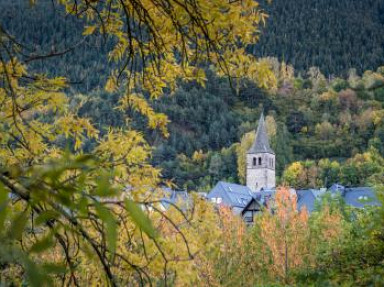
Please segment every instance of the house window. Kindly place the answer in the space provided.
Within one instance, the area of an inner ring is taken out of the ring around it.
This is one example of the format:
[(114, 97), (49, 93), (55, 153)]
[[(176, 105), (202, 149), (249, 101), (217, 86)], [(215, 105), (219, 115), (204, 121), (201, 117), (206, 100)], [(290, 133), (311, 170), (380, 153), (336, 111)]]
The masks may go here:
[(262, 163), (262, 158), (260, 156), (258, 160), (259, 165), (263, 164)]
[(256, 158), (253, 158), (253, 166), (256, 166)]

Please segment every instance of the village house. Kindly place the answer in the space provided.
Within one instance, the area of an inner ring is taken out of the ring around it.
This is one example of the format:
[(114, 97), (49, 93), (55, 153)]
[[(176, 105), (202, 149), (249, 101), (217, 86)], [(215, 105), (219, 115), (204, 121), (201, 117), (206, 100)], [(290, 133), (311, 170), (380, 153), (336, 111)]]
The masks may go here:
[[(207, 199), (217, 205), (223, 205), (232, 209), (234, 213), (242, 216), (247, 223), (252, 223), (255, 215), (260, 212), (274, 199), (276, 188), (275, 166), (276, 156), (270, 145), (263, 114), (260, 117), (255, 139), (251, 147), (246, 154), (246, 185), (241, 185), (220, 181), (216, 185), (207, 195)], [(324, 194), (328, 193), (332, 196), (338, 195), (344, 200), (346, 204), (358, 208), (362, 208), (367, 205), (376, 206), (380, 204), (377, 199), (373, 189), (369, 187), (345, 187), (338, 184), (334, 184), (328, 190), (325, 188), (317, 189), (297, 190), (291, 189), (291, 193), (296, 195), (298, 211), (305, 207), (309, 213), (315, 211), (316, 203)]]
[[(247, 224), (252, 224), (256, 214), (260, 213), (265, 208), (274, 200), (276, 189), (276, 179), (275, 170), (276, 156), (270, 145), (263, 114), (261, 114), (254, 142), (246, 155), (246, 185), (243, 185), (221, 181), (217, 183), (214, 188), (204, 197), (217, 206), (225, 206), (230, 208), (234, 214), (242, 216)], [(297, 209), (301, 210), (305, 207), (309, 213), (313, 212), (316, 207), (316, 203), (326, 194), (333, 196), (340, 196), (346, 204), (358, 208), (363, 208), (366, 206), (378, 206), (380, 204), (372, 188), (368, 187), (345, 187), (339, 184), (334, 184), (329, 188), (296, 190), (291, 188), (290, 192), (296, 196), (297, 202)], [(167, 196), (162, 199), (164, 209), (168, 209), (170, 204), (176, 204), (178, 201), (182, 203), (184, 208), (190, 204), (190, 199), (187, 191), (175, 191), (168, 189), (166, 191)]]

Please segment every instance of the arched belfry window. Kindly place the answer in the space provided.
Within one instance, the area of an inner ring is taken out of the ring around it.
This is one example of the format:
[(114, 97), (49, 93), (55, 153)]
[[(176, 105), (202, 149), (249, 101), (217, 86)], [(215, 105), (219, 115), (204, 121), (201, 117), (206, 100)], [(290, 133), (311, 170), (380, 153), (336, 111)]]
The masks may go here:
[(256, 166), (256, 158), (253, 158), (253, 166)]
[(263, 164), (262, 163), (262, 159), (263, 158), (259, 157), (258, 162), (259, 165)]

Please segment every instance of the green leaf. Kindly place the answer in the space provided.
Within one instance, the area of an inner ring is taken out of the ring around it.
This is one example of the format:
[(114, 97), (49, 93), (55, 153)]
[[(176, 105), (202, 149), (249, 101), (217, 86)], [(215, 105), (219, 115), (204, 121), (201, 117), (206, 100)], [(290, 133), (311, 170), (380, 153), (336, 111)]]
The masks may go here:
[(156, 232), (154, 228), (150, 219), (149, 218), (137, 204), (131, 200), (127, 199), (125, 201), (125, 207), (132, 219), (138, 227), (142, 230), (151, 238), (155, 238), (156, 236)]
[(113, 253), (114, 253), (116, 249), (117, 239), (117, 230), (118, 226), (116, 221), (114, 217), (110, 211), (106, 207), (101, 204), (97, 202), (96, 201), (95, 205), (97, 213), (99, 217), (103, 222), (105, 226), (106, 234), (106, 239), (108, 247), (112, 254)]
[(85, 197), (81, 197), (79, 200), (78, 204), (77, 205), (77, 210), (79, 214), (79, 215), (84, 216), (88, 214), (88, 199)]
[(75, 160), (76, 162), (81, 163), (87, 163), (91, 161), (95, 160), (95, 159), (94, 155), (90, 154), (82, 154), (78, 156), (77, 156)]
[(7, 213), (8, 200), (9, 194), (6, 190), (2, 183), (0, 183), (0, 230), (3, 230), (3, 227)]
[(35, 225), (38, 226), (42, 224), (44, 224), (49, 221), (55, 219), (59, 217), (59, 213), (57, 211), (51, 210), (48, 210), (41, 212), (37, 218), (35, 220)]
[(47, 263), (45, 263), (42, 267), (44, 271), (48, 273), (61, 274), (65, 274), (66, 270), (66, 266), (61, 264)]
[(28, 283), (32, 286), (40, 287), (43, 286), (50, 285), (47, 283), (51, 281), (47, 275), (43, 273), (41, 269), (31, 260), (29, 258), (25, 258), (25, 264), (24, 262), (26, 274), (27, 275)]
[(10, 238), (18, 240), (20, 240), (25, 227), (28, 220), (28, 213), (29, 212), (25, 211), (16, 216), (16, 217), (13, 221), (10, 228), (9, 233)]
[(40, 253), (53, 246), (54, 242), (52, 236), (52, 234), (50, 234), (48, 235), (39, 241), (38, 241), (30, 248), (29, 252), (32, 253)]
[(104, 172), (97, 180), (97, 187), (95, 191), (95, 194), (100, 197), (110, 196), (111, 194), (111, 187), (109, 183), (109, 178)]

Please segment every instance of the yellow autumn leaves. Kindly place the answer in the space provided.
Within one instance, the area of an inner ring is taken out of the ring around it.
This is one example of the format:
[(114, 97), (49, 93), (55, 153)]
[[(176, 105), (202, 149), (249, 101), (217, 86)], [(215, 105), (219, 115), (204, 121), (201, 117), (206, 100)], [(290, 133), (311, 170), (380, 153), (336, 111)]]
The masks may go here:
[[(67, 266), (63, 281), (69, 284), (76, 280), (85, 284), (116, 284), (117, 278), (122, 285), (131, 284), (133, 280), (151, 280), (159, 284), (181, 286), (209, 285), (214, 278), (212, 257), (216, 256), (220, 247), (216, 243), (222, 234), (216, 225), (218, 219), (209, 204), (196, 196), (188, 218), (175, 208), (165, 211), (160, 210), (160, 171), (149, 164), (152, 148), (146, 141), (142, 132), (133, 129), (129, 123), (137, 113), (146, 118), (149, 129), (159, 129), (164, 136), (168, 136), (166, 115), (155, 112), (149, 101), (159, 99), (165, 92), (172, 93), (177, 89), (178, 81), (195, 81), (203, 86), (206, 80), (205, 69), (210, 64), (219, 75), (229, 76), (237, 80), (247, 77), (262, 86), (274, 86), (275, 80), (267, 62), (254, 60), (242, 47), (256, 43), (259, 37), (257, 27), (264, 22), (266, 16), (254, 0), (234, 1), (198, 1), (109, 0), (101, 1), (57, 0), (58, 4), (63, 5), (67, 14), (83, 18), (83, 36), (88, 37), (99, 34), (113, 43), (108, 56), (114, 68), (104, 88), (109, 92), (122, 93), (117, 109), (126, 111), (128, 125), (118, 128), (106, 127), (104, 136), (88, 119), (79, 117), (70, 107), (65, 91), (71, 84), (63, 77), (54, 77), (35, 73), (24, 64), (23, 45), (16, 44), (11, 37), (0, 37), (0, 169), (8, 170), (13, 165), (18, 172), (1, 174), (1, 185), (8, 192), (18, 193), (17, 187), (22, 187), (27, 196), (11, 208), (16, 214), (25, 209), (23, 224), (19, 225), (20, 236), (34, 246), (47, 236), (53, 246), (47, 246), (36, 255), (24, 254), (26, 259), (41, 263), (52, 263)], [(126, 199), (140, 203), (161, 236), (155, 241), (144, 234), (142, 226), (133, 220), (132, 213), (117, 201)], [(27, 217), (32, 210), (40, 215), (53, 214), (39, 229), (40, 235), (35, 237), (23, 229), (36, 219)], [(82, 155), (85, 142), (90, 156)], [(56, 251), (52, 258), (50, 249)], [(29, 195), (35, 196), (31, 202)]]
[(107, 90), (114, 91), (122, 83), (130, 90), (140, 87), (149, 93), (151, 98), (157, 98), (164, 92), (163, 88), (175, 89), (177, 79), (190, 80), (196, 80), (203, 85), (205, 78), (204, 65), (210, 63), (216, 66), (219, 74), (226, 75), (239, 79), (246, 77), (256, 81), (262, 87), (270, 87), (276, 85), (276, 80), (267, 61), (258, 61), (252, 56), (248, 55), (243, 47), (256, 43), (259, 37), (258, 26), (264, 24), (267, 16), (255, 1), (205, 1), (201, 0), (192, 2), (186, 1), (169, 1), (159, 2), (151, 0), (139, 1), (125, 1), (119, 0), (95, 1), (91, 2), (86, 1), (62, 0), (59, 2), (65, 5), (67, 13), (77, 15), (86, 19), (86, 24), (83, 34), (87, 36), (98, 34), (112, 38), (115, 43), (109, 54), (109, 60), (118, 64), (116, 69), (112, 71), (106, 86)]
[(43, 75), (34, 75), (33, 77), (28, 74), (27, 68), (15, 58), (6, 63), (4, 62), (0, 63), (0, 76), (3, 80), (4, 85), (0, 87), (0, 99), (1, 103), (0, 118), (0, 128), (1, 132), (0, 143), (0, 162), (5, 165), (22, 164), (43, 161), (58, 151), (53, 144), (62, 134), (66, 137), (73, 137), (75, 140), (75, 149), (80, 149), (82, 143), (86, 136), (90, 138), (97, 136), (97, 132), (88, 120), (79, 118), (67, 109), (68, 99), (62, 91), (67, 85), (66, 81), (63, 77), (53, 78), (49, 78)]

